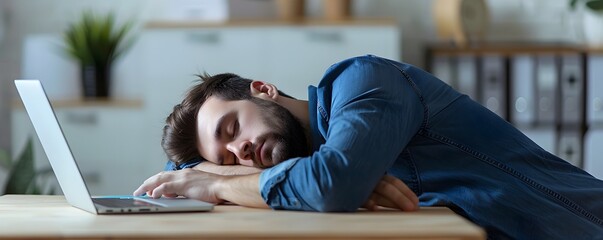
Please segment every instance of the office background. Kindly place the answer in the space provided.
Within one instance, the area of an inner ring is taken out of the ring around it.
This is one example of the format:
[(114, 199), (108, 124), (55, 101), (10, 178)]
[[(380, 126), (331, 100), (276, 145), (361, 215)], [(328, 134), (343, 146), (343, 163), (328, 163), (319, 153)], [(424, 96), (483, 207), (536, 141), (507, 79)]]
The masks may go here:
[[(27, 120), (25, 115), (14, 116), (16, 95), (12, 80), (36, 75), (40, 69), (48, 70), (50, 76), (58, 81), (45, 83), (51, 99), (77, 97), (76, 74), (70, 71), (67, 62), (54, 66), (53, 57), (49, 63), (40, 62), (37, 49), (46, 49), (85, 10), (91, 9), (100, 13), (114, 11), (120, 21), (135, 19), (139, 37), (136, 47), (121, 60), (114, 77), (114, 96), (124, 101), (115, 106), (101, 106), (99, 111), (104, 114), (118, 114), (123, 121), (135, 124), (139, 121), (154, 121), (145, 118), (148, 111), (154, 112), (149, 116), (158, 117), (161, 113), (148, 109), (166, 103), (156, 102), (162, 92), (144, 87), (150, 84), (144, 77), (151, 73), (183, 71), (180, 75), (193, 74), (201, 69), (212, 73), (229, 70), (232, 63), (216, 56), (220, 61), (203, 66), (196, 64), (167, 64), (155, 69), (148, 69), (138, 62), (147, 62), (142, 56), (159, 58), (163, 55), (144, 55), (145, 50), (172, 46), (162, 46), (162, 26), (148, 27), (149, 22), (161, 22), (174, 17), (171, 12), (181, 10), (182, 6), (203, 2), (191, 0), (138, 0), (122, 1), (64, 0), (46, 1), (24, 0), (2, 0), (0, 4), (0, 84), (0, 149), (12, 149), (13, 154), (23, 147), (24, 136), (13, 136), (15, 120)], [(356, 19), (391, 19), (391, 23), (378, 24), (372, 27), (362, 23), (342, 32), (351, 36), (359, 32), (363, 34), (374, 35), (374, 39), (353, 38), (368, 45), (339, 53), (326, 51), (320, 53), (327, 60), (319, 61), (323, 66), (311, 62), (312, 54), (307, 55), (306, 61), (295, 62), (297, 74), (312, 72), (306, 80), (283, 87), (293, 89), (308, 83), (315, 83), (327, 67), (327, 63), (356, 51), (360, 54), (382, 52), (385, 56), (410, 63), (436, 72), (434, 61), (442, 61), (430, 55), (431, 46), (442, 41), (437, 36), (431, 9), (436, 0), (352, 0), (351, 16)], [(522, 44), (529, 43), (537, 47), (541, 45), (581, 45), (584, 38), (582, 10), (572, 11), (567, 0), (487, 0), (489, 20), (482, 43)], [(234, 65), (232, 71), (239, 70), (253, 78), (255, 74), (267, 77), (267, 81), (280, 81), (285, 74), (267, 74), (270, 68), (296, 56), (280, 56), (276, 53), (265, 55), (262, 48), (251, 51), (256, 46), (263, 46), (287, 33), (280, 29), (264, 34), (257, 31), (272, 31), (260, 26), (247, 33), (236, 27), (225, 27), (226, 34), (235, 34), (229, 49), (235, 48), (239, 51), (248, 51), (246, 61), (254, 61), (253, 56), (268, 63), (260, 66), (261, 71)], [(275, 0), (229, 0), (227, 18), (233, 20), (277, 19)], [(118, 124), (110, 120), (103, 122), (103, 115), (97, 116), (88, 112), (89, 104), (73, 107), (65, 107), (66, 118), (83, 124), (100, 122), (110, 127)], [(321, 19), (323, 15), (321, 0), (307, 0), (305, 6), (305, 16), (310, 19)], [(74, 130), (70, 142), (87, 141), (92, 132), (89, 128), (83, 127), (81, 132)], [(134, 159), (120, 159), (146, 165), (147, 155), (141, 153), (137, 155), (125, 155)], [(285, 52), (288, 47), (297, 49), (299, 54), (321, 48), (303, 49), (304, 45), (296, 45), (293, 43), (280, 45)], [(75, 155), (98, 154), (94, 151), (106, 151), (97, 146), (86, 146)], [(137, 129), (139, 134), (131, 138), (126, 137), (121, 141), (137, 141), (136, 136), (156, 137), (156, 135), (144, 135), (151, 129)], [(175, 54), (171, 62), (197, 61), (188, 55), (181, 57)], [(161, 169), (160, 165), (143, 169), (141, 176)], [(4, 184), (7, 172), (0, 168), (0, 187)], [(103, 181), (101, 176), (90, 172), (89, 179)], [(100, 165), (90, 164), (90, 168), (111, 168), (100, 163)], [(221, 31), (220, 27), (212, 27), (210, 35)], [(173, 51), (185, 53), (186, 49), (178, 48)], [(304, 91), (293, 94), (304, 98)], [(160, 150), (152, 150), (152, 154), (161, 154)], [(447, 70), (440, 70), (440, 76), (445, 75)], [(104, 164), (117, 164), (114, 159)], [(382, 43), (378, 38), (381, 33), (384, 37)], [(124, 165), (136, 169), (136, 164)], [(138, 147), (144, 152), (146, 144)], [(102, 194), (104, 190), (100, 187), (97, 194)], [(283, 40), (296, 39), (293, 35)], [(215, 56), (198, 56), (207, 59)], [(456, 59), (449, 64), (458, 64)], [(35, 154), (42, 155), (40, 149)], [(100, 145), (104, 142), (91, 142)], [(155, 165), (159, 160), (151, 161)], [(509, 61), (505, 58), (500, 61)]]

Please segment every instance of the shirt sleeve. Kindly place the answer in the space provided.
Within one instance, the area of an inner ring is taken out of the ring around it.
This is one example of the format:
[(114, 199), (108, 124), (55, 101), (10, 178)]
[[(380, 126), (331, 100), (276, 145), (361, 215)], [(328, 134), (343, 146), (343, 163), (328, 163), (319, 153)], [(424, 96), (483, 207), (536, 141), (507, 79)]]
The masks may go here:
[(180, 170), (188, 168), (192, 168), (201, 163), (203, 161), (202, 160), (197, 158), (190, 161), (178, 165), (172, 161), (170, 160), (167, 161), (165, 167), (164, 166), (164, 171), (173, 171)]
[(331, 109), (326, 118), (328, 129), (325, 143), (309, 157), (293, 159), (262, 172), (260, 179), (260, 192), (267, 204), (275, 209), (303, 210), (308, 211), (355, 211), (366, 201), (379, 181), (421, 126), (425, 111), (419, 95), (410, 79), (397, 68), (385, 61), (369, 57), (364, 57), (341, 63), (331, 68), (323, 80), (332, 81), (332, 95), (330, 101)]

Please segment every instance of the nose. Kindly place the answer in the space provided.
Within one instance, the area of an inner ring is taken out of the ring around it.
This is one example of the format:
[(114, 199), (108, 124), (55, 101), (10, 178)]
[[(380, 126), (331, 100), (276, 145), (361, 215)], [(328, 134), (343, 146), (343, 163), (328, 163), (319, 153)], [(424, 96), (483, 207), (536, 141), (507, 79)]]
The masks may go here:
[[(232, 142), (227, 145), (228, 150), (234, 154), (239, 160), (239, 162), (252, 160), (253, 152), (252, 144), (250, 141), (246, 140), (241, 140), (243, 141)], [(235, 159), (233, 162), (237, 161)]]

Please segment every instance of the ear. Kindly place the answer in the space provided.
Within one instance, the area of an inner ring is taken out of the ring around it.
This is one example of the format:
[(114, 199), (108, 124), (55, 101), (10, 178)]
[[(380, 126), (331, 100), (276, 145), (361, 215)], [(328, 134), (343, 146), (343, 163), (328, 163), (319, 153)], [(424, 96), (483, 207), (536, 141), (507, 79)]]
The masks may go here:
[(252, 96), (268, 100), (276, 101), (279, 95), (278, 90), (275, 85), (260, 81), (254, 81), (250, 84), (250, 88), (251, 94)]

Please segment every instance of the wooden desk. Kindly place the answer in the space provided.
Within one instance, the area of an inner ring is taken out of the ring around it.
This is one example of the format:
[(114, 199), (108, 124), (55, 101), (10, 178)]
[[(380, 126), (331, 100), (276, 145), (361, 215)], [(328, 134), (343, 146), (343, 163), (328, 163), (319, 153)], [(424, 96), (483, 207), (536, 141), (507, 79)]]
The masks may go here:
[(170, 213), (115, 215), (95, 215), (72, 207), (60, 196), (0, 195), (0, 239), (17, 238), (62, 239), (66, 238), (105, 239), (220, 239), (347, 239), (485, 239), (484, 231), (446, 208), (423, 208), (417, 212), (408, 213), (390, 210), (375, 212), (362, 211), (355, 213), (321, 213), (265, 210), (248, 208), (237, 206), (216, 206), (213, 212), (191, 213)]

